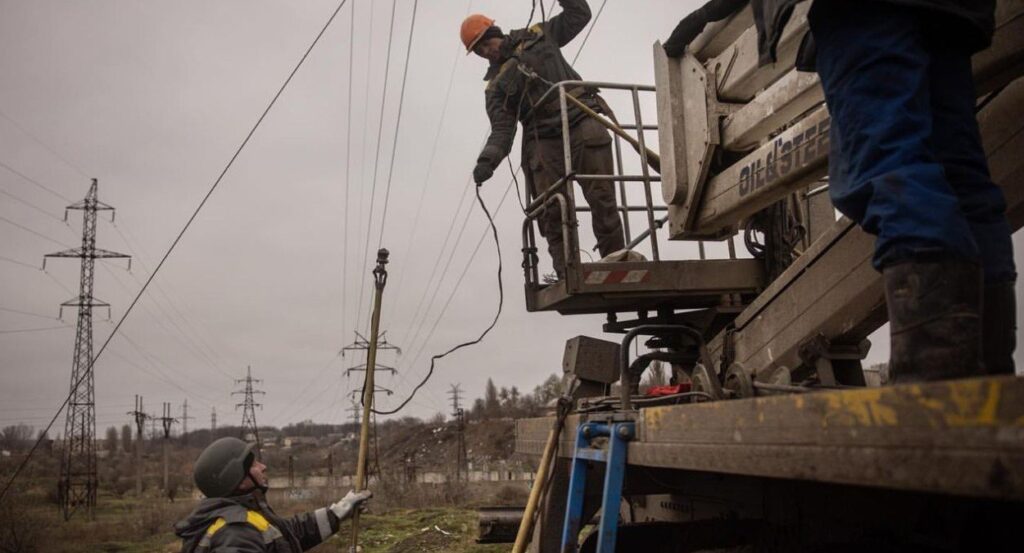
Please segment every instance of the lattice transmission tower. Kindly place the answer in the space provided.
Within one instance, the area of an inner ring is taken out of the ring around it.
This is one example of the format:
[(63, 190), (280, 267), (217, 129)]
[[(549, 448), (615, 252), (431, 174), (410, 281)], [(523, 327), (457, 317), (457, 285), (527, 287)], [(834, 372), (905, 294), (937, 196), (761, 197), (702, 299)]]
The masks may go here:
[(187, 445), (188, 439), (188, 420), (192, 420), (196, 418), (189, 415), (188, 412), (188, 403), (186, 398), (183, 403), (181, 409), (183, 414), (178, 418), (181, 422), (182, 426), (182, 443)]
[(242, 395), (243, 399), (242, 403), (236, 404), (236, 411), (239, 407), (243, 408), (243, 413), (241, 429), (241, 436), (243, 440), (255, 442), (257, 454), (261, 451), (261, 443), (258, 432), (258, 428), (255, 416), (255, 410), (257, 407), (262, 409), (262, 404), (254, 402), (254, 395), (265, 395), (264, 391), (254, 389), (254, 384), (260, 384), (263, 380), (252, 378), (251, 367), (247, 367), (247, 376), (243, 379), (236, 379), (236, 384), (245, 384), (242, 390), (235, 391), (232, 395)]
[(452, 411), (451, 416), (453, 420), (456, 432), (456, 460), (455, 471), (456, 481), (462, 480), (464, 475), (468, 482), (468, 464), (467, 451), (465, 439), (465, 411), (461, 406), (462, 392), (460, 384), (452, 384), (448, 393), (452, 403)]
[(92, 307), (107, 307), (109, 313), (109, 304), (93, 298), (94, 284), (95, 260), (109, 258), (131, 258), (127, 254), (96, 248), (97, 221), (98, 211), (110, 211), (112, 221), (114, 208), (98, 200), (98, 181), (93, 179), (85, 199), (66, 207), (64, 218), (66, 222), (70, 209), (83, 211), (82, 247), (45, 255), (43, 265), (45, 270), (46, 258), (81, 258), (79, 295), (61, 304), (60, 314), (62, 318), (64, 307), (77, 307), (78, 311), (74, 352), (72, 360), (71, 380), (58, 487), (58, 500), (66, 521), (80, 508), (84, 508), (91, 519), (94, 512), (98, 484), (95, 439), (95, 400), (93, 363), (93, 336)]
[[(370, 340), (356, 330), (354, 342), (342, 348), (341, 353), (343, 357), (349, 352), (363, 352), (354, 354), (362, 357), (362, 363), (351, 366), (344, 371), (346, 378), (351, 377), (352, 373), (366, 373), (369, 361), (370, 345)], [(362, 387), (350, 389), (349, 395), (352, 405), (350, 409), (353, 422), (358, 425), (362, 424), (361, 412), (364, 395)], [(370, 431), (373, 437), (374, 447), (374, 457), (371, 472), (375, 473), (378, 479), (383, 479), (379, 461), (379, 444), (377, 432), (376, 415), (373, 415)], [(377, 336), (377, 355), (389, 351), (401, 356), (401, 348), (387, 341), (386, 331), (378, 331)], [(383, 364), (378, 357), (374, 363), (374, 373), (384, 371), (395, 377), (398, 371), (393, 367)], [(379, 394), (393, 395), (393, 390), (374, 383), (372, 393), (374, 398)], [(364, 379), (363, 385), (367, 384)]]

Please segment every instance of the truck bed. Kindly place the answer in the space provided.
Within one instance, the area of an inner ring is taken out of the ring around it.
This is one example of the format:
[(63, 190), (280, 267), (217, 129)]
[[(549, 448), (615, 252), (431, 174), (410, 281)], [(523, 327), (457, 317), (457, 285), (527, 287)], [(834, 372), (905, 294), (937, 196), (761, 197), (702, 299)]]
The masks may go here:
[[(805, 393), (648, 408), (636, 413), (637, 437), (629, 446), (628, 465), (693, 471), (800, 480), (993, 499), (1024, 500), (1024, 379), (1012, 377), (982, 377), (960, 380), (862, 389)], [(517, 421), (516, 452), (527, 455), (541, 455), (553, 418), (545, 417)], [(571, 414), (561, 437), (559, 457), (571, 457), (575, 429), (584, 416)], [(587, 414), (587, 420), (602, 419), (603, 414)]]

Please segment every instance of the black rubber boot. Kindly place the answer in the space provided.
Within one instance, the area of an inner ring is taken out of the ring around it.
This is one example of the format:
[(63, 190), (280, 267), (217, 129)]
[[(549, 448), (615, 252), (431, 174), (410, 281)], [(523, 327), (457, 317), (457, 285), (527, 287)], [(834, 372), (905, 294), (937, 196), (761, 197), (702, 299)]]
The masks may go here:
[(891, 336), (891, 355), (889, 367), (889, 382), (894, 384), (910, 382), (949, 379), (981, 374), (982, 326), (981, 322), (982, 274), (979, 265), (957, 260), (909, 261), (886, 267), (883, 272)]
[(983, 357), (986, 373), (993, 375), (1015, 375), (1015, 366), (1013, 358), (1016, 342), (1016, 310), (1015, 287), (1013, 282), (989, 283), (984, 287), (983, 322)]

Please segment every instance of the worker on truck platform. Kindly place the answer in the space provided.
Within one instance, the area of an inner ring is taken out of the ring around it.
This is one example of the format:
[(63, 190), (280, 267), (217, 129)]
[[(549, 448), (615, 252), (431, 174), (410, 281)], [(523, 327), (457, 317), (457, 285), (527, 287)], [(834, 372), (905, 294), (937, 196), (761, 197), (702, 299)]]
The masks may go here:
[[(876, 237), (873, 266), (883, 274), (891, 337), (890, 382), (902, 382), (951, 378), (983, 374), (1013, 374), (1016, 323), (1015, 268), (1004, 194), (991, 180), (976, 119), (976, 97), (970, 55), (989, 46), (993, 34), (995, 0), (815, 0), (809, 11), (810, 36), (803, 39), (797, 63), (799, 69), (817, 69), (831, 118), (829, 188), (833, 206)], [(797, 0), (752, 0), (762, 64), (774, 62), (776, 45)], [(683, 20), (666, 44), (667, 53), (678, 56), (708, 21), (722, 19), (747, 3), (741, 0), (714, 0)]]
[(175, 534), (183, 540), (182, 553), (299, 553), (315, 547), (337, 532), (342, 521), (350, 517), (357, 508), (362, 509), (372, 493), (368, 491), (350, 492), (338, 502), (310, 513), (303, 513), (288, 519), (278, 516), (265, 501), (269, 482), (265, 472), (267, 467), (257, 460), (252, 445), (231, 436), (215, 440), (201, 453), (194, 466), (194, 480), (198, 489), (206, 496), (189, 516), (175, 525)]
[[(505, 33), (488, 17), (477, 14), (467, 17), (462, 23), (460, 35), (466, 49), (488, 60), (490, 65), (484, 78), (487, 82), (485, 97), (491, 132), (473, 170), (474, 181), (479, 185), (491, 178), (495, 170), (510, 152), (515, 135), (517, 119), (523, 126), (521, 162), (530, 196), (537, 197), (565, 175), (562, 123), (558, 95), (550, 93), (540, 105), (535, 105), (555, 82), (582, 79), (562, 55), (560, 49), (580, 33), (592, 17), (586, 0), (558, 0), (564, 11), (543, 23)], [(572, 173), (609, 176), (614, 170), (610, 135), (601, 125), (570, 103), (567, 114), (570, 130)], [(581, 180), (584, 198), (591, 207), (593, 228), (599, 253), (603, 257), (625, 248), (622, 222), (617, 209), (613, 183), (608, 181)], [(565, 259), (561, 216), (557, 204), (550, 204), (538, 219), (540, 230), (547, 242), (557, 279), (564, 279)], [(576, 87), (566, 91), (597, 112), (611, 114), (606, 105), (592, 88)]]

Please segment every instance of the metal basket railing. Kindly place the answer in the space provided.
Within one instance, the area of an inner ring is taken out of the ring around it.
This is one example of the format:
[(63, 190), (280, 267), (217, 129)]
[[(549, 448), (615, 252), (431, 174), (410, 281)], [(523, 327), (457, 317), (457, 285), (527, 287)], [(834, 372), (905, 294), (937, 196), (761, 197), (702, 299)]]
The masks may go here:
[[(526, 207), (526, 215), (523, 225), (523, 268), (527, 285), (539, 286), (535, 223), (542, 213), (557, 203), (561, 214), (567, 284), (572, 287), (580, 281), (579, 268), (581, 264), (577, 214), (592, 211), (588, 206), (577, 206), (574, 183), (581, 180), (600, 181), (611, 181), (617, 184), (617, 210), (622, 216), (627, 249), (633, 249), (645, 241), (650, 241), (653, 261), (661, 260), (657, 232), (664, 224), (668, 217), (657, 217), (655, 213), (667, 211), (667, 206), (654, 204), (652, 185), (661, 181), (661, 176), (652, 173), (647, 154), (645, 131), (657, 131), (657, 125), (644, 124), (640, 104), (640, 93), (654, 93), (654, 86), (576, 80), (554, 83), (533, 106), (543, 105), (557, 93), (560, 110), (565, 174), (549, 187), (532, 198)], [(621, 137), (613, 132), (614, 174), (606, 175), (577, 174), (573, 172), (567, 90), (579, 87), (591, 89), (627, 91), (631, 97), (634, 123), (617, 125), (621, 130), (634, 132), (641, 168), (639, 174), (622, 174), (624, 156)], [(643, 185), (644, 201), (641, 205), (630, 205), (626, 183), (639, 183)], [(634, 237), (629, 213), (646, 212), (646, 228)]]

